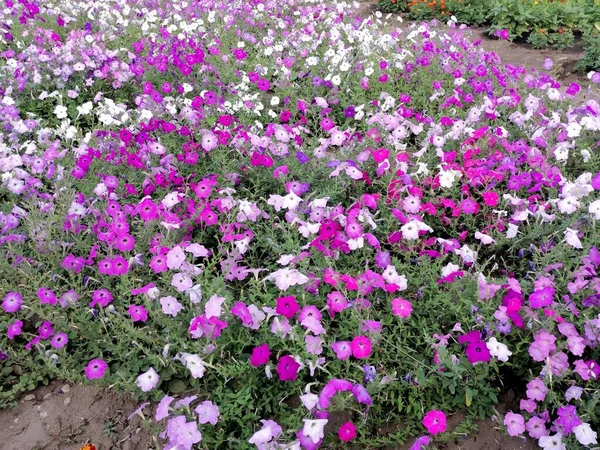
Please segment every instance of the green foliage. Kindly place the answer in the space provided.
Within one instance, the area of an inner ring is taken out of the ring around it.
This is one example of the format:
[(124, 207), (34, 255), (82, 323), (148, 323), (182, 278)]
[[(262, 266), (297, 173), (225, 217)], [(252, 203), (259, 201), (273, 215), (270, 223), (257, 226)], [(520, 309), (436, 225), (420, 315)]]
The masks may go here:
[(446, 3), (448, 9), (453, 16), (456, 17), (458, 22), (478, 26), (486, 25), (489, 22), (490, 12), (489, 0), (447, 0)]
[(584, 43), (585, 55), (583, 59), (577, 64), (576, 69), (583, 71), (596, 70), (600, 70), (600, 22), (597, 22), (595, 28), (587, 33), (584, 37)]

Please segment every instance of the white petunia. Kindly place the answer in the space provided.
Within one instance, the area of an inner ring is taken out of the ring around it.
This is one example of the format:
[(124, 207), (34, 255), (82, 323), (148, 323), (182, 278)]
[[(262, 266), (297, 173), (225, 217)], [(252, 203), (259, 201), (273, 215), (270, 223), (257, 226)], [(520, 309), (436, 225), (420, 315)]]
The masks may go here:
[(424, 223), (420, 221), (416, 220), (412, 220), (401, 227), (402, 237), (407, 240), (414, 240), (418, 239), (420, 231), (426, 231), (430, 232), (434, 230), (428, 226)]
[(574, 433), (576, 438), (580, 444), (587, 446), (593, 445), (597, 444), (597, 433), (591, 429), (590, 425), (584, 422), (577, 426), (573, 428)]
[(589, 212), (596, 220), (600, 220), (600, 200), (597, 200), (589, 204)]
[(509, 357), (513, 354), (510, 352), (505, 344), (498, 342), (496, 338), (492, 337), (487, 341), (486, 346), (490, 352), (492, 356), (503, 362), (507, 362)]
[(570, 228), (567, 228), (564, 233), (565, 235), (565, 239), (568, 244), (575, 248), (580, 249), (582, 248), (582, 244), (578, 236), (578, 231)]
[(160, 378), (158, 374), (153, 367), (148, 370), (148, 371), (142, 374), (137, 377), (136, 382), (137, 386), (144, 392), (148, 392), (155, 388), (159, 382)]
[(190, 372), (191, 376), (196, 379), (201, 378), (204, 376), (206, 369), (203, 361), (199, 355), (194, 354), (182, 353), (180, 356), (180, 360), (184, 365)]
[(557, 203), (558, 208), (561, 213), (571, 214), (577, 211), (580, 205), (580, 203), (576, 197), (569, 195), (564, 198)]
[(566, 446), (562, 442), (562, 434), (558, 433), (552, 436), (543, 436), (538, 439), (538, 444), (542, 449), (547, 450), (566, 450)]
[(506, 235), (507, 239), (510, 239), (515, 238), (518, 232), (518, 226), (514, 224), (510, 224), (509, 223), (508, 228)]
[(319, 442), (324, 436), (324, 428), (328, 421), (327, 419), (317, 419), (315, 420), (303, 419), (304, 423), (303, 430), (303, 434), (311, 440), (315, 444)]
[(66, 107), (61, 105), (57, 105), (54, 110), (54, 113), (58, 119), (63, 119), (67, 117), (67, 109)]
[(477, 231), (474, 236), (476, 240), (477, 239), (480, 240), (482, 244), (487, 245), (491, 244), (496, 242), (492, 237), (483, 233)]

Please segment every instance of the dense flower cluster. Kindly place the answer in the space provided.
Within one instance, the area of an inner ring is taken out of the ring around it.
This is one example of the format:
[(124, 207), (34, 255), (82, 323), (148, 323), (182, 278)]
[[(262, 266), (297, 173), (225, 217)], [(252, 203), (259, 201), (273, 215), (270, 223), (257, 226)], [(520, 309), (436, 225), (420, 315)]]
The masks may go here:
[[(447, 32), (427, 24), (402, 30), (376, 16), (365, 20), (356, 15), (356, 5), (289, 0), (283, 2), (199, 0), (172, 2), (114, 0), (43, 2), (6, 0), (1, 14), (0, 67), (0, 296), (0, 359), (7, 369), (0, 382), (12, 396), (20, 387), (11, 368), (16, 362), (47, 376), (97, 380), (159, 402), (155, 415), (166, 449), (219, 448), (317, 448), (331, 440), (376, 447), (416, 438), (412, 449), (424, 448), (447, 431), (446, 415), (462, 409), (472, 417), (491, 413), (505, 375), (521, 381), (520, 411), (509, 411), (503, 419), (508, 435), (533, 437), (546, 450), (596, 444), (600, 330), (600, 241), (594, 229), (600, 217), (600, 106), (591, 87), (585, 100), (580, 85), (563, 86), (546, 74), (506, 65), (471, 41), (468, 30), (451, 21)], [(408, 429), (380, 435), (382, 424), (403, 419)]]

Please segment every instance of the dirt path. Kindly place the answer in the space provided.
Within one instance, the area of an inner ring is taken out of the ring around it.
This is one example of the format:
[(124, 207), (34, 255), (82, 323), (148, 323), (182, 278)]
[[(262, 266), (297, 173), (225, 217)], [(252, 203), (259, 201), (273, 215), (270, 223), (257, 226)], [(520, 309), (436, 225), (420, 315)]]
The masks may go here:
[(149, 450), (153, 448), (151, 435), (147, 429), (141, 427), (141, 418), (137, 415), (127, 419), (139, 405), (134, 399), (127, 395), (92, 386), (82, 386), (59, 382), (54, 382), (22, 396), (15, 409), (0, 410), (0, 450), (79, 450), (87, 443), (93, 443), (97, 450)]

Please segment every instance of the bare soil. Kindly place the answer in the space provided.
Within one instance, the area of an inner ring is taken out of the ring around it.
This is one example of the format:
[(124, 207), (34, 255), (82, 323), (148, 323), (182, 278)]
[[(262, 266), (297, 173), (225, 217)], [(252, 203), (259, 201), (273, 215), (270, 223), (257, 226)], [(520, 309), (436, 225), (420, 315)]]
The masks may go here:
[(137, 409), (138, 403), (130, 396), (99, 387), (75, 385), (62, 382), (54, 382), (46, 386), (40, 387), (33, 391), (23, 395), (13, 409), (0, 410), (0, 450), (79, 450), (87, 443), (95, 444), (97, 450), (148, 450), (155, 449), (150, 432), (141, 426), (141, 418), (137, 415), (128, 420), (129, 415)]
[[(502, 428), (498, 422), (492, 419), (488, 419), (477, 422), (477, 431), (467, 435), (458, 433), (454, 442), (440, 446), (440, 450), (540, 450), (536, 442), (532, 440), (509, 436)], [(454, 426), (458, 425), (462, 419), (459, 415), (450, 418), (448, 423), (450, 429)], [(505, 405), (500, 405), (498, 409), (503, 414), (505, 411)]]

